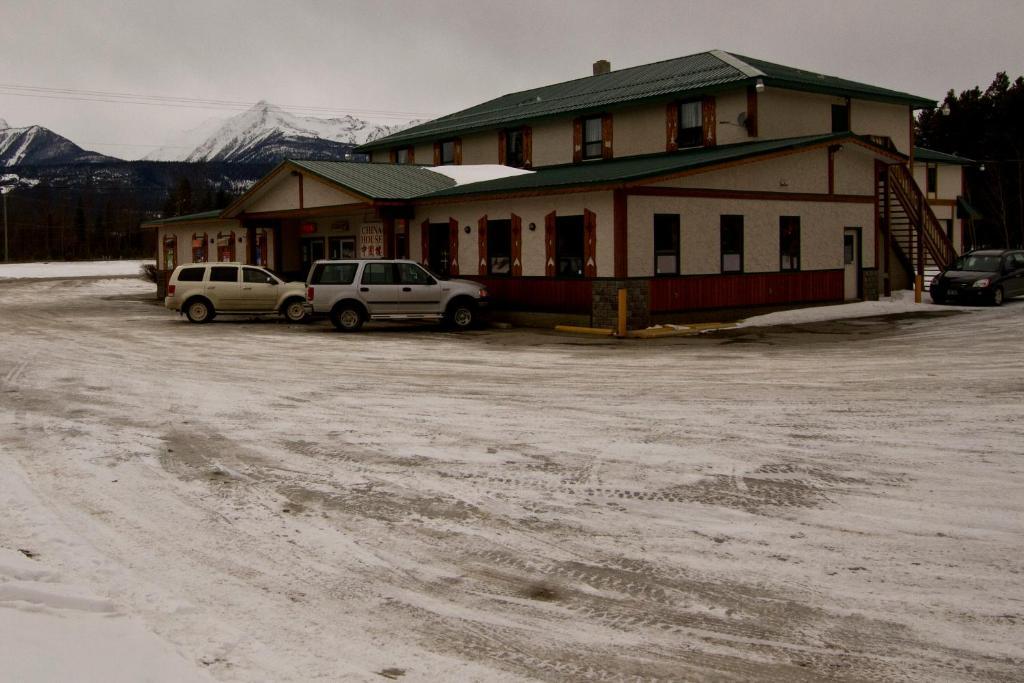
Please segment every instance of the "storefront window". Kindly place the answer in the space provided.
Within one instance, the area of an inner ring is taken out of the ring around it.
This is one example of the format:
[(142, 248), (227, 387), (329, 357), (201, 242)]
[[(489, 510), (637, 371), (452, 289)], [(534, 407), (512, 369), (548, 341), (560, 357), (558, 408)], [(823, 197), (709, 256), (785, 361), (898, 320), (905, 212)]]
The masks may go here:
[(163, 257), (165, 270), (173, 270), (177, 264), (177, 240), (176, 235), (168, 235), (163, 238)]
[(208, 238), (207, 233), (194, 233), (192, 240), (192, 262), (197, 263), (204, 263), (208, 261)]
[(230, 262), (235, 261), (235, 237), (234, 232), (229, 232), (225, 233), (218, 233), (216, 240), (217, 252), (217, 260), (220, 262)]
[(253, 246), (253, 264), (267, 267), (269, 264), (268, 241), (268, 231), (265, 229), (256, 230)]

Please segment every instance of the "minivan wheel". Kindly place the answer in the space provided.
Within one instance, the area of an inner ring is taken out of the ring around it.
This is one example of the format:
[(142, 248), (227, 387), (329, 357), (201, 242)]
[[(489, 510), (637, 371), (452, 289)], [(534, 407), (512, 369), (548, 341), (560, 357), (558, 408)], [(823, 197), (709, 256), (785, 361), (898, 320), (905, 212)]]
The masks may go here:
[(1002, 287), (998, 287), (993, 291), (992, 300), (992, 304), (995, 306), (1001, 306), (1003, 302), (1004, 298), (1004, 293)]
[(449, 309), (448, 318), (449, 323), (454, 329), (461, 330), (465, 330), (471, 328), (476, 320), (475, 308), (470, 304), (461, 302), (454, 305)]
[(306, 314), (303, 301), (299, 299), (293, 299), (285, 303), (283, 313), (288, 322), (295, 323), (300, 323), (305, 321), (307, 317)]
[(209, 322), (215, 317), (215, 312), (212, 306), (207, 302), (201, 299), (197, 299), (188, 303), (186, 310), (186, 315), (190, 322), (200, 324)]
[(332, 310), (330, 318), (334, 327), (341, 331), (348, 332), (354, 332), (360, 329), (364, 321), (362, 312), (358, 308), (351, 306), (340, 306)]

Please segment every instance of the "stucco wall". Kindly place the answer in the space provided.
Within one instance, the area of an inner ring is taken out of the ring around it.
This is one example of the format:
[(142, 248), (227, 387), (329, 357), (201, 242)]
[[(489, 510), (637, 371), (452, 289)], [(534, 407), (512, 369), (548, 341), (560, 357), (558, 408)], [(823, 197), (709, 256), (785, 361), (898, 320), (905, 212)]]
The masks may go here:
[(573, 162), (573, 128), (571, 118), (534, 123), (532, 127), (532, 151), (534, 167), (568, 163)]
[[(927, 194), (928, 198), (948, 199), (953, 200), (962, 193), (962, 166), (950, 164), (937, 164), (937, 194)], [(913, 167), (914, 179), (923, 193), (927, 190), (926, 179), (926, 163), (915, 163)]]
[(664, 152), (666, 147), (666, 104), (649, 105), (618, 110), (613, 113), (613, 151), (616, 158), (626, 156)]
[(801, 229), (801, 270), (841, 269), (843, 265), (843, 231), (845, 227), (863, 227), (863, 268), (874, 268), (874, 238), (873, 205), (823, 202), (773, 201), (629, 196), (627, 206), (629, 276), (653, 276), (653, 215), (657, 213), (680, 214), (680, 264), (682, 275), (720, 273), (720, 217), (724, 214), (744, 215), (744, 272), (774, 272), (779, 270), (779, 216), (799, 216)]
[(851, 104), (851, 130), (858, 134), (887, 136), (891, 138), (899, 151), (908, 155), (910, 151), (910, 108), (906, 105), (899, 105), (854, 99)]
[(876, 190), (874, 164), (876, 159), (875, 155), (862, 147), (855, 145), (843, 145), (835, 155), (835, 194), (875, 195)]
[(762, 161), (742, 164), (720, 170), (707, 172), (658, 183), (659, 186), (670, 187), (740, 190), (757, 191), (826, 193), (828, 189), (827, 151), (824, 147)]
[[(242, 208), (249, 213), (299, 209), (299, 178), (289, 173), (282, 173)], [(305, 208), (360, 203), (360, 199), (330, 186), (307, 174), (303, 174), (303, 201)]]
[[(173, 235), (177, 238), (176, 251), (176, 265), (182, 265), (192, 263), (192, 239), (195, 234), (206, 234), (208, 261), (216, 261), (216, 243), (211, 244), (209, 239), (215, 239), (218, 233), (225, 233), (233, 231), (235, 235), (235, 261), (247, 263), (246, 252), (248, 246), (245, 239), (248, 235), (236, 220), (217, 220), (191, 224), (184, 226), (162, 226), (157, 228), (156, 238), (157, 242), (158, 264), (159, 269), (169, 269), (169, 264), (165, 262), (164, 239), (166, 235)], [(268, 241), (272, 241), (271, 235)]]
[(363, 200), (328, 185), (307, 174), (304, 176), (303, 195), (303, 203), (306, 208), (341, 205), (359, 203)]
[[(421, 226), (424, 221), (435, 223), (447, 223), (450, 218), (455, 218), (459, 225), (459, 264), (461, 274), (476, 274), (478, 270), (478, 220), (486, 214), (490, 220), (510, 219), (512, 212), (522, 218), (523, 276), (545, 276), (545, 216), (553, 211), (560, 215), (582, 215), (586, 208), (597, 215), (597, 277), (611, 277), (614, 273), (614, 260), (612, 197), (610, 192), (597, 193), (580, 193), (513, 199), (473, 202), (464, 204), (423, 206), (417, 208), (415, 219), (411, 221), (409, 233), (410, 257), (415, 260), (421, 260)], [(528, 229), (531, 223), (535, 224), (536, 230)], [(470, 226), (469, 235), (463, 229)]]
[(496, 130), (490, 132), (467, 135), (462, 137), (462, 163), (466, 165), (473, 164), (498, 164), (498, 134)]
[(434, 161), (434, 151), (433, 143), (419, 143), (414, 146), (414, 163), (420, 165), (433, 165)]
[[(720, 93), (716, 95), (716, 138), (719, 145), (747, 142), (756, 139), (749, 136), (746, 127), (737, 123), (741, 114), (746, 114), (747, 106), (746, 90), (744, 89)], [(759, 134), (763, 135), (759, 129)]]

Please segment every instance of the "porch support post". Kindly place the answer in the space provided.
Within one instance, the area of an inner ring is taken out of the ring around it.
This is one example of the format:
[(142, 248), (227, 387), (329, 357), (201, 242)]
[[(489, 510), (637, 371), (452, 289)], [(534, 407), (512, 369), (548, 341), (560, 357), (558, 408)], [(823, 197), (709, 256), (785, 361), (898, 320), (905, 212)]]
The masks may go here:
[(923, 194), (918, 193), (918, 211), (917, 240), (917, 273), (915, 279), (915, 303), (922, 303), (922, 298), (924, 274), (924, 245), (923, 234), (925, 222), (925, 202)]
[(892, 243), (890, 202), (891, 203), (890, 191), (889, 170), (887, 165), (883, 170), (883, 229), (885, 234), (884, 257), (884, 270), (885, 274), (884, 283), (884, 296), (889, 297), (892, 295), (892, 276), (891, 259)]
[(613, 238), (614, 260), (614, 277), (622, 279), (628, 277), (628, 268), (627, 195), (625, 189), (614, 189), (613, 194)]

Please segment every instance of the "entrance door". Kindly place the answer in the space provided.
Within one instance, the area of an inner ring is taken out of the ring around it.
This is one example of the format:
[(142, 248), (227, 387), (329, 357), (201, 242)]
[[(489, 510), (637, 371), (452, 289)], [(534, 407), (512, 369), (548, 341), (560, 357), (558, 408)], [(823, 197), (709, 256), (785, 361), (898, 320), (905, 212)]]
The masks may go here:
[(325, 258), (325, 249), (324, 238), (320, 237), (316, 238), (306, 238), (301, 241), (301, 249), (302, 277), (305, 278), (308, 273), (313, 262), (320, 260)]
[(448, 223), (431, 223), (429, 227), (429, 243), (428, 266), (431, 271), (440, 277), (447, 278), (450, 274), (450, 227)]
[(861, 276), (861, 228), (845, 228), (844, 233), (844, 247), (843, 251), (844, 259), (844, 299), (848, 301), (861, 298), (860, 292)]

